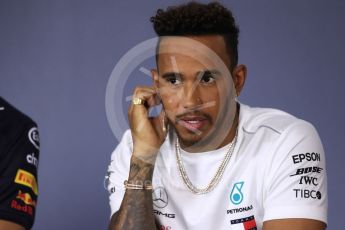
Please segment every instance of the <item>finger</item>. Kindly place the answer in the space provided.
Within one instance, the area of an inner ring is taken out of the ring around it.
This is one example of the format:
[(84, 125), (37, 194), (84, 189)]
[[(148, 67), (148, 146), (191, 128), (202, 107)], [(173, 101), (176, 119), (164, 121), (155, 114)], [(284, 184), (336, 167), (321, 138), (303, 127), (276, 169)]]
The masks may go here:
[(163, 109), (158, 116), (150, 118), (152, 123), (155, 128), (156, 131), (163, 140), (167, 133), (167, 128), (168, 120), (164, 111)]
[(139, 98), (145, 101), (145, 104), (141, 105), (136, 105), (132, 104), (129, 108), (128, 112), (128, 116), (131, 126), (131, 127), (140, 128), (140, 124), (142, 124), (149, 121), (148, 117), (149, 113), (149, 108), (155, 105), (159, 104), (159, 99), (156, 94), (156, 92), (153, 87), (137, 87), (134, 93), (133, 98)]
[(160, 98), (157, 93), (155, 93), (150, 97), (149, 97), (147, 101), (146, 101), (149, 107), (150, 108), (160, 104), (161, 102)]
[(135, 88), (134, 91), (133, 96), (141, 93), (142, 92), (154, 93), (156, 92), (155, 87), (151, 86), (139, 86)]
[(145, 103), (141, 105), (134, 105), (132, 104), (129, 109), (129, 112), (132, 112), (133, 109), (135, 109), (139, 111), (146, 112), (148, 111), (148, 108), (152, 107), (158, 104), (159, 102), (159, 100), (157, 98), (155, 91), (154, 91), (150, 89), (136, 89), (134, 94), (133, 97), (134, 98), (138, 98), (142, 99)]
[(160, 99), (159, 95), (156, 90), (155, 87), (151, 86), (153, 87), (138, 87), (136, 88), (134, 93), (133, 98), (139, 98), (144, 100), (148, 103), (149, 107), (155, 106), (156, 105), (160, 103)]

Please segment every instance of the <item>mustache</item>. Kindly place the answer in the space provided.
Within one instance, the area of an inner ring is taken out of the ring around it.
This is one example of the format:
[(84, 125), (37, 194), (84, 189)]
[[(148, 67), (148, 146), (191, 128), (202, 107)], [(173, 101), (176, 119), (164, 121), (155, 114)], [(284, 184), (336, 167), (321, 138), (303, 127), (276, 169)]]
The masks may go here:
[(210, 101), (212, 102), (208, 102), (201, 105), (198, 105), (194, 107), (187, 109), (187, 110), (180, 114), (176, 115), (176, 119), (179, 120), (183, 117), (188, 116), (202, 116), (210, 120), (211, 120), (211, 118), (208, 114), (201, 111), (203, 109), (215, 106), (216, 102), (214, 101)]

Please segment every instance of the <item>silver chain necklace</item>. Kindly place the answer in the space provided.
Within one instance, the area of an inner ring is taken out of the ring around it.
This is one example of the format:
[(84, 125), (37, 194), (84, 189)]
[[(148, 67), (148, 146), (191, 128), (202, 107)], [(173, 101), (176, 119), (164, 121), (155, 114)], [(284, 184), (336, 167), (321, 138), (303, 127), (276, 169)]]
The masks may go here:
[(215, 175), (214, 176), (208, 185), (204, 188), (197, 188), (190, 180), (185, 169), (182, 161), (181, 156), (179, 141), (178, 137), (176, 138), (176, 142), (175, 146), (176, 152), (177, 164), (180, 172), (180, 176), (181, 176), (184, 183), (193, 194), (199, 195), (208, 193), (214, 189), (215, 187), (219, 182), (232, 155), (234, 150), (234, 148), (237, 142), (237, 132), (238, 134), (237, 130), (235, 136), (230, 144), (229, 149), (226, 154), (224, 158), (218, 168)]

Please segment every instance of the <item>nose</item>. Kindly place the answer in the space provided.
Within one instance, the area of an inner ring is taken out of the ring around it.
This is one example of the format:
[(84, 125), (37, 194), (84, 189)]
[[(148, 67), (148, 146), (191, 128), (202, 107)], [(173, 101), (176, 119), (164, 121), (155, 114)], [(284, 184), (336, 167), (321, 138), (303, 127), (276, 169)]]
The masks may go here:
[(200, 94), (198, 85), (196, 82), (192, 82), (188, 84), (186, 84), (184, 85), (183, 90), (183, 94), (181, 98), (184, 109), (192, 109), (202, 104), (200, 97)]

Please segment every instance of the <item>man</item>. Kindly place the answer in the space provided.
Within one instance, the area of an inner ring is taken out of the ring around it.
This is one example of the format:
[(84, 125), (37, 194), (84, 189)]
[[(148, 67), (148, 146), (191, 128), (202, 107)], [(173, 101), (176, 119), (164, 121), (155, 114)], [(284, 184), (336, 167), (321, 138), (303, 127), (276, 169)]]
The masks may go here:
[[(156, 11), (156, 16), (151, 18), (156, 32), (160, 38), (157, 47), (157, 69), (152, 70), (153, 86), (137, 87), (134, 92), (133, 101), (128, 113), (130, 127), (112, 155), (112, 160), (108, 170), (109, 180), (110, 203), (112, 214), (109, 229), (209, 229), (324, 230), (327, 222), (327, 204), (325, 158), (321, 142), (317, 133), (312, 125), (284, 112), (274, 109), (252, 108), (237, 101), (246, 80), (246, 67), (237, 63), (238, 30), (231, 12), (218, 3), (203, 4), (192, 2), (187, 4)], [(158, 117), (148, 117), (148, 110), (161, 102), (163, 109)]]
[(31, 229), (34, 222), (38, 191), (37, 184), (37, 172), (39, 153), (39, 139), (37, 126), (35, 122), (12, 106), (2, 98), (0, 96), (0, 186), (0, 230), (18, 230)]

